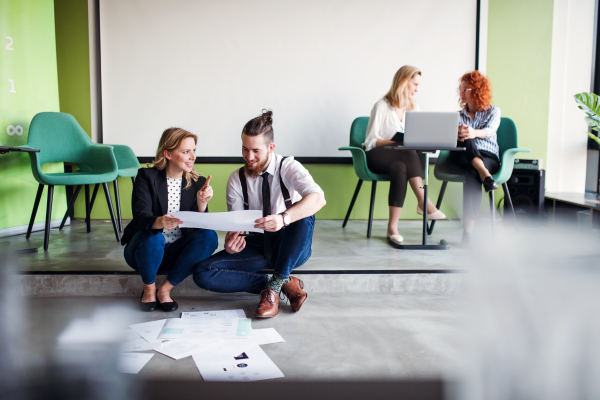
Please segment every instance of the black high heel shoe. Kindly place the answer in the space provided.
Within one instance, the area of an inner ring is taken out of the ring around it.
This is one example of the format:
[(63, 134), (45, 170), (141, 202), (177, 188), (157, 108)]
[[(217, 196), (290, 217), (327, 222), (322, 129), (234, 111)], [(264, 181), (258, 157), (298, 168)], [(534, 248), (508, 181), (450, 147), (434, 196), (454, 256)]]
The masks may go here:
[(141, 297), (140, 300), (140, 307), (141, 311), (148, 312), (156, 310), (157, 306), (157, 301), (149, 302), (142, 302), (144, 292), (142, 291)]
[(160, 302), (158, 298), (158, 291), (157, 294), (157, 302), (163, 311), (167, 312), (171, 312), (176, 310), (178, 309), (178, 305), (175, 301), (167, 302)]

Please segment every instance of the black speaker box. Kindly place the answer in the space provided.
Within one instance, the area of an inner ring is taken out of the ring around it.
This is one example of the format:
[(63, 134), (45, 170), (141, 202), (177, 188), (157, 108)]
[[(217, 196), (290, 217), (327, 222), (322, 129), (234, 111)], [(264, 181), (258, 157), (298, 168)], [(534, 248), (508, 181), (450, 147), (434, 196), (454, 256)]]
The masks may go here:
[[(519, 170), (515, 169), (507, 184), (511, 199), (517, 218), (524, 217), (540, 218), (543, 214), (544, 206), (545, 180), (545, 170)], [(511, 212), (505, 196), (504, 211), (506, 215)]]

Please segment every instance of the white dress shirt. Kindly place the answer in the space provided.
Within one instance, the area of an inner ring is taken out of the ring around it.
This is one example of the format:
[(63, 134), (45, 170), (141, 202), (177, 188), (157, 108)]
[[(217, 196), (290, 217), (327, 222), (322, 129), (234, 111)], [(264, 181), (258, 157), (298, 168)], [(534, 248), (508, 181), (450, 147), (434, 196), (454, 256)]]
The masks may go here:
[[(402, 121), (399, 120), (397, 112), (392, 106), (388, 104), (386, 100), (382, 97), (374, 106), (371, 113), (368, 125), (366, 139), (363, 148), (367, 151), (376, 147), (377, 140), (391, 140), (394, 135), (398, 132), (404, 132), (405, 128), (406, 110), (404, 110)], [(417, 103), (413, 111), (419, 111), (420, 109)]]
[[(283, 162), (281, 174), (282, 179), (290, 194), (292, 205), (310, 193), (319, 193), (324, 195), (323, 190), (317, 185), (308, 171), (297, 161), (292, 157), (288, 157)], [(270, 163), (266, 170), (269, 174), (268, 179), (270, 187), (271, 199), (271, 210), (272, 214), (278, 214), (287, 210), (284, 201), (280, 185), (279, 172), (282, 156), (272, 153)], [(237, 168), (230, 176), (227, 185), (226, 193), (228, 210), (233, 211), (244, 210), (244, 203), (242, 187), (239, 177), (239, 171)], [(248, 191), (248, 201), (250, 210), (263, 210), (262, 197), (262, 186), (263, 178), (260, 176), (254, 178), (246, 176)]]

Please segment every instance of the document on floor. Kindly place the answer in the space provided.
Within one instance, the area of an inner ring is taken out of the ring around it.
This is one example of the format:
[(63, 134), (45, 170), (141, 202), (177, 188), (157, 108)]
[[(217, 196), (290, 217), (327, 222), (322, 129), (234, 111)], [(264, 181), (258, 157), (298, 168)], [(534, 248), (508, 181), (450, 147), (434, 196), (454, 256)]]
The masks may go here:
[(231, 356), (235, 356), (242, 353), (256, 345), (261, 345), (286, 342), (285, 341), (274, 328), (266, 328), (264, 329), (253, 329), (251, 336), (248, 340), (239, 340), (235, 339), (231, 340), (222, 340), (213, 347), (210, 351), (211, 353)]
[(196, 339), (194, 342), (193, 339), (188, 340), (182, 339), (165, 342), (159, 347), (154, 350), (176, 360), (188, 357), (194, 354), (209, 351), (218, 346), (221, 341), (220, 339)]
[(189, 312), (185, 312), (181, 313), (181, 318), (198, 319), (209, 320), (226, 320), (242, 318), (246, 318), (244, 310), (240, 309), (233, 310), (225, 310), (207, 311)]
[(281, 371), (259, 346), (254, 346), (236, 357), (230, 356), (225, 356), (208, 352), (204, 353), (194, 354), (192, 357), (200, 373), (205, 381), (221, 381), (234, 382), (255, 381), (285, 377)]
[(246, 231), (263, 233), (263, 229), (254, 228), (255, 221), (263, 217), (262, 211), (258, 210), (242, 210), (238, 211), (209, 213), (188, 211), (180, 211), (170, 214), (184, 222), (178, 227), (182, 228), (197, 228), (210, 229), (220, 231)]
[(194, 338), (219, 339), (245, 339), (251, 337), (251, 320), (244, 318), (222, 321), (182, 318), (173, 318), (166, 321), (158, 337), (161, 340), (168, 340)]
[(164, 319), (143, 323), (131, 325), (128, 326), (137, 333), (143, 338), (150, 343), (160, 342), (161, 340), (157, 338), (161, 331), (164, 325), (167, 320), (165, 319)]
[(144, 351), (151, 350), (160, 349), (161, 345), (161, 341), (150, 343), (139, 335), (138, 333), (131, 329), (129, 329), (124, 332), (123, 338), (120, 344), (119, 349), (120, 352), (129, 352)]
[(121, 353), (117, 356), (119, 357), (117, 365), (118, 370), (123, 373), (136, 374), (144, 367), (153, 356), (155, 354), (149, 353)]

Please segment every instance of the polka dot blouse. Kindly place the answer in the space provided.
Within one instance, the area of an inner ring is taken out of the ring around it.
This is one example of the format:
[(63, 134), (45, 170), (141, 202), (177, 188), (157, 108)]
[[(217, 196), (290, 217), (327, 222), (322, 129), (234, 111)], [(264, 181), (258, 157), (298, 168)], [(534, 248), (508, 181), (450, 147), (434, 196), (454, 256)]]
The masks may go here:
[[(176, 179), (167, 178), (168, 188), (168, 210), (167, 214), (172, 214), (172, 213), (180, 211), (181, 187), (182, 183), (182, 178)], [(182, 236), (181, 228), (177, 227), (174, 228), (169, 230), (163, 228), (163, 234), (165, 238), (166, 243), (173, 243)]]

